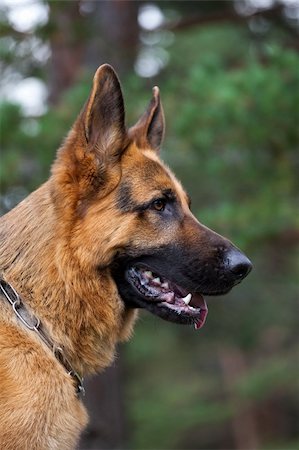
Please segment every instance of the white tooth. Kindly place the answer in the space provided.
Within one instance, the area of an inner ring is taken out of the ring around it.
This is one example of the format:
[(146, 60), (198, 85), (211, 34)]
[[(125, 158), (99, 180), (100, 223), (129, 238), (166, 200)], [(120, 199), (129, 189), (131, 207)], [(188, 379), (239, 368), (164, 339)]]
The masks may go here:
[(149, 278), (152, 278), (153, 276), (151, 271), (144, 271), (144, 275)]
[(192, 295), (190, 292), (186, 297), (182, 298), (182, 299), (187, 306), (190, 302), (192, 297)]
[(165, 289), (169, 289), (169, 285), (168, 282), (164, 282), (164, 284), (163, 282), (161, 286)]
[(152, 280), (152, 281), (158, 284), (161, 284), (161, 281), (159, 277), (155, 278)]

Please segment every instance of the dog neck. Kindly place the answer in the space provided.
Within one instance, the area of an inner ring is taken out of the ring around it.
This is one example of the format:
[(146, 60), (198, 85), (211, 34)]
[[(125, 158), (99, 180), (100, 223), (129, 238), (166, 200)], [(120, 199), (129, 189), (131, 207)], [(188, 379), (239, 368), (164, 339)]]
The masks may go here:
[(116, 291), (116, 287), (112, 280), (108, 269), (99, 273), (97, 268), (86, 270), (81, 266), (72, 253), (69, 240), (59, 225), (51, 197), (51, 179), (1, 219), (0, 225), (1, 245), (0, 268), (2, 276), (15, 287), (30, 308), (40, 319), (57, 345), (63, 348), (76, 370), (83, 374), (90, 373), (108, 366), (113, 359), (116, 343), (129, 337), (133, 323), (134, 310), (126, 310)]

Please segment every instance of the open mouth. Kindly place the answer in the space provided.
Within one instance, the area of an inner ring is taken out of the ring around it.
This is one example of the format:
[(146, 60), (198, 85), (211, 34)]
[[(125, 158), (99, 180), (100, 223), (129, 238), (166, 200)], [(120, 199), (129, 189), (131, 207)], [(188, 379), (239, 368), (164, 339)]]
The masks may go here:
[(126, 279), (138, 294), (138, 304), (165, 319), (175, 322), (194, 325), (195, 329), (200, 329), (204, 324), (208, 313), (208, 309), (204, 297), (198, 293), (192, 293), (174, 283), (173, 281), (168, 280), (160, 275), (153, 272), (147, 267), (143, 266), (132, 266), (126, 272)]

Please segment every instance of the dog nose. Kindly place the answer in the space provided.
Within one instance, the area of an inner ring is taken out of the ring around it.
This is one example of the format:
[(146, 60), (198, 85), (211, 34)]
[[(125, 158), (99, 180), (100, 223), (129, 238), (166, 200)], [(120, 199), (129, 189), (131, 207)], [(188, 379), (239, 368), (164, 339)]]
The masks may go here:
[(235, 282), (240, 281), (246, 277), (252, 269), (252, 264), (251, 262), (243, 253), (236, 249), (232, 249), (227, 253), (226, 258), (227, 269), (229, 269), (234, 275), (237, 281)]

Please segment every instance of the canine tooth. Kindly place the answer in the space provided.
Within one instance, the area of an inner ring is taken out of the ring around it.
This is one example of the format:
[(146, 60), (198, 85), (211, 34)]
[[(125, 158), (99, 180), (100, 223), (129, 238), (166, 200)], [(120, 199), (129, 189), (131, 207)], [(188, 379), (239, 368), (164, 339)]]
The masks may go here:
[(144, 275), (149, 278), (152, 278), (153, 276), (151, 271), (144, 271)]
[(192, 294), (190, 293), (188, 294), (187, 295), (187, 296), (183, 298), (182, 299), (187, 306), (190, 302), (192, 297)]
[(155, 278), (152, 280), (152, 281), (158, 284), (161, 284), (161, 281), (159, 277)]
[(168, 282), (165, 282), (160, 285), (165, 289), (169, 289), (169, 285)]

